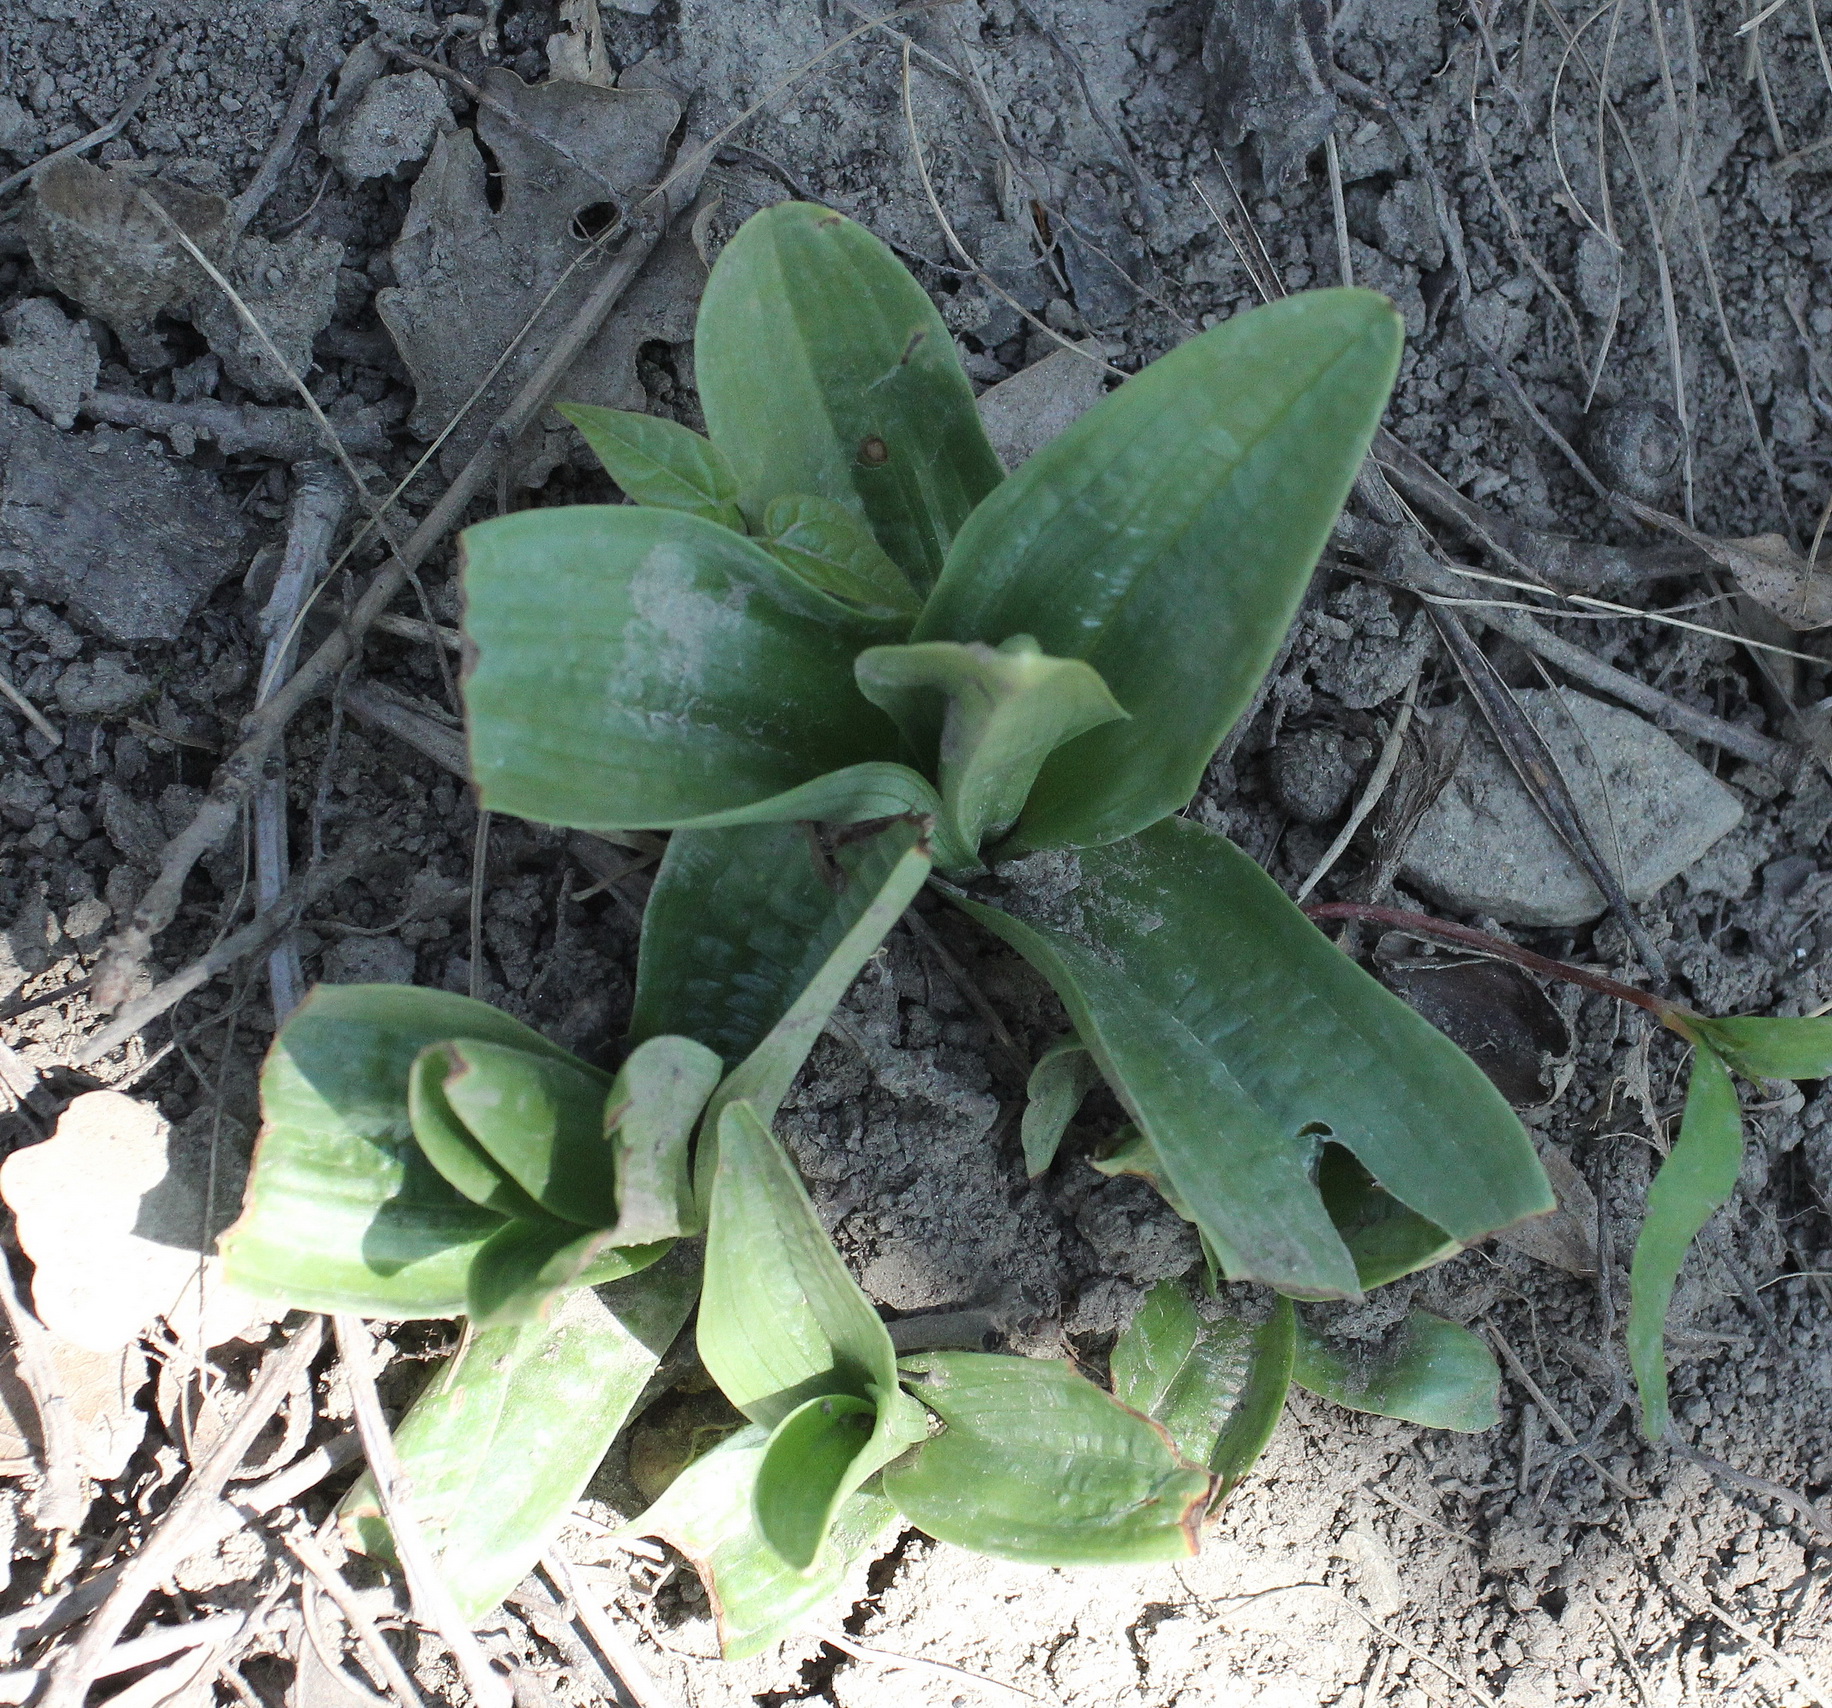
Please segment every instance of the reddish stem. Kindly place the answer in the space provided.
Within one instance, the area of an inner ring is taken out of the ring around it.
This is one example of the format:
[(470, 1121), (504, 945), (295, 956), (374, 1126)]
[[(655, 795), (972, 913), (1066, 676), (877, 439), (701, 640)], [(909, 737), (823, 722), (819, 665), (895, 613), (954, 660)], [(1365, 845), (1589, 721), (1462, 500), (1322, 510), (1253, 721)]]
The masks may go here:
[(1683, 1036), (1691, 1036), (1684, 1023), (1694, 1017), (1691, 1012), (1658, 996), (1585, 968), (1555, 960), (1475, 929), (1406, 910), (1349, 902), (1307, 904), (1301, 910), (1315, 922), (1334, 920), (1369, 922), (1417, 936), (1455, 943), (1511, 963), (1543, 976), (1562, 980), (1637, 1005)]

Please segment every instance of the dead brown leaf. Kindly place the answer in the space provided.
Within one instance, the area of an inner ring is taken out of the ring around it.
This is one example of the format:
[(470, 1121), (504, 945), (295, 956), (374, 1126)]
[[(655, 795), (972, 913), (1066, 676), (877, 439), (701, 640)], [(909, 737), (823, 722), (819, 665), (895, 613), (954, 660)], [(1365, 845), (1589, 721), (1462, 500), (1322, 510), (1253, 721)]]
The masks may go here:
[[(531, 87), (505, 68), (485, 72), (475, 128), (441, 136), (415, 184), (408, 216), (390, 255), (398, 284), (377, 294), (377, 307), (413, 376), (418, 396), (411, 428), (430, 440), (482, 389), (482, 395), (441, 450), (441, 466), (451, 475), (473, 454), (489, 425), (551, 349), (600, 275), (601, 260), (570, 269), (661, 174), (680, 106), (661, 91), (612, 89), (559, 79)], [(628, 305), (587, 349), (556, 393), (561, 399), (643, 408), (633, 365), (639, 336)], [(568, 440), (549, 452), (534, 433), (518, 455), (518, 477), (530, 485), (543, 482)], [(694, 304), (682, 303), (684, 338)]]
[(1795, 631), (1804, 632), (1832, 625), (1832, 556), (1823, 557), (1811, 567), (1785, 537), (1774, 533), (1724, 540), (1702, 533), (1676, 518), (1627, 498), (1620, 500), (1639, 519), (1681, 537), (1731, 573), (1741, 590)]

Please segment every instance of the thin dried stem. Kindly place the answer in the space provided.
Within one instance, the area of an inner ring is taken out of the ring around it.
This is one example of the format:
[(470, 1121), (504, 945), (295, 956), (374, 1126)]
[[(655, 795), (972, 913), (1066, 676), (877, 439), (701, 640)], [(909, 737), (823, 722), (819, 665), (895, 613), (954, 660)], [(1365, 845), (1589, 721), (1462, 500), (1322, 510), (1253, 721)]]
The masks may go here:
[(197, 1546), (197, 1523), (214, 1510), (223, 1487), (240, 1466), (250, 1447), (317, 1353), (322, 1340), (322, 1319), (313, 1315), (285, 1347), (267, 1357), (242, 1408), (135, 1555), (124, 1562), (110, 1592), (75, 1644), (59, 1659), (37, 1708), (81, 1708), (101, 1665), (140, 1606)]
[(52, 1335), (20, 1299), (5, 1251), (0, 1249), (0, 1302), (12, 1333), (16, 1368), (30, 1395), (39, 1423), (42, 1482), (33, 1513), (39, 1527), (54, 1538), (59, 1549), (81, 1528), (87, 1509), (75, 1418), (53, 1362)]
[(38, 733), (54, 747), (62, 747), (62, 735), (20, 689), (15, 685), (6, 671), (0, 668), (0, 693), (13, 703)]
[(419, 1708), (424, 1699), (408, 1673), (313, 1536), (303, 1530), (284, 1536), (284, 1544), (340, 1612), (378, 1673), (406, 1708)]
[(1294, 899), (1301, 904), (1335, 865), (1380, 801), (1397, 767), (1415, 707), (1420, 671), (1416, 670), (1405, 688), (1403, 701), (1384, 742), (1367, 785), (1342, 829), (1313, 867), (1296, 892)]
[(1585, 967), (1561, 962), (1476, 929), (1407, 910), (1355, 902), (1305, 904), (1302, 911), (1315, 922), (1352, 921), (1374, 924), (1421, 938), (1451, 943), (1512, 963), (1541, 976), (1558, 979), (1621, 1000), (1648, 1011), (1665, 1024), (1673, 1017), (1690, 1018), (1689, 1011), (1651, 992), (1644, 991)]
[(410, 1490), (383, 1413), (373, 1374), (374, 1342), (362, 1319), (339, 1313), (331, 1319), (351, 1390), (354, 1412), (380, 1505), (408, 1583), (418, 1617), (442, 1636), (478, 1708), (513, 1708), (513, 1694), (507, 1680), (493, 1669), (443, 1578), (421, 1524), (412, 1511)]
[(568, 1604), (612, 1675), (637, 1708), (676, 1708), (675, 1699), (655, 1680), (632, 1643), (601, 1604), (584, 1590), (566, 1557), (556, 1548), (544, 1557), (542, 1564), (563, 1600)]
[(111, 118), (98, 128), (53, 151), (37, 161), (0, 181), (0, 199), (21, 187), (52, 162), (81, 154), (118, 136), (163, 77), (170, 63), (172, 48), (169, 42), (161, 45), (149, 70), (129, 93), (122, 105)]

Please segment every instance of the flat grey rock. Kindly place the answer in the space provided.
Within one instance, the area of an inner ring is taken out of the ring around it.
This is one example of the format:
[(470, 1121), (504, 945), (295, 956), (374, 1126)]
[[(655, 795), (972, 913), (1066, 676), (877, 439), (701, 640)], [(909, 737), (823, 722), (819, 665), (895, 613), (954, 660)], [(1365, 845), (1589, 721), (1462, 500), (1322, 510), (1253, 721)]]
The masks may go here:
[(347, 118), (338, 123), (326, 140), (326, 151), (347, 179), (353, 182), (394, 175), (399, 168), (425, 160), (438, 133), (454, 126), (442, 89), (429, 73), (417, 69), (406, 73), (379, 77), (365, 89)]
[(80, 406), (94, 390), (101, 358), (90, 327), (67, 317), (53, 299), (38, 296), (16, 304), (0, 318), (9, 342), (5, 349), (0, 349), (0, 389), (30, 406), (60, 429), (74, 426)]
[(1105, 393), (1106, 372), (1100, 341), (1089, 339), (1076, 349), (1061, 349), (989, 389), (977, 399), (981, 421), (994, 448), (1007, 470), (1015, 469), (1099, 402)]
[(149, 699), (156, 690), (153, 682), (130, 669), (125, 659), (105, 653), (90, 663), (74, 662), (61, 675), (55, 687), (59, 706), (72, 717), (95, 718), (118, 716)]
[(249, 527), (214, 479), (107, 428), (86, 436), (62, 433), (16, 405), (0, 400), (0, 582), (63, 607), (67, 615), (108, 640), (123, 643), (178, 639), (203, 599), (242, 568), (242, 543)]
[[(1656, 727), (1632, 713), (1567, 690), (1524, 690), (1517, 697), (1551, 749), (1579, 805), (1602, 842), (1606, 859), (1614, 852), (1625, 892), (1631, 900), (1646, 900), (1738, 825), (1744, 815), (1736, 797)], [(1478, 716), (1460, 711), (1445, 717), (1445, 735), (1455, 741), (1459, 720), (1467, 734), (1455, 775), (1418, 825), (1401, 868), (1407, 883), (1449, 908), (1528, 926), (1570, 926), (1593, 920), (1605, 911), (1605, 900), (1546, 822)]]

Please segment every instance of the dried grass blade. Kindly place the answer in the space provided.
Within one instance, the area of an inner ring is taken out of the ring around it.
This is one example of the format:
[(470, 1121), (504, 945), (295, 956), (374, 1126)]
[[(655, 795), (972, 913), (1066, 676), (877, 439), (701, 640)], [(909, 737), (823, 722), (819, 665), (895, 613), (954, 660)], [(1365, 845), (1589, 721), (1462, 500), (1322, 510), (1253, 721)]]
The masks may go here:
[(1624, 927), (1645, 969), (1659, 983), (1667, 978), (1664, 963), (1632, 908), (1617, 876), (1607, 862), (1546, 741), (1456, 614), (1439, 602), (1429, 602), (1426, 609), (1509, 762), (1543, 815), (1594, 883)]

